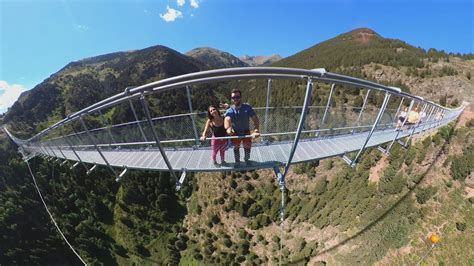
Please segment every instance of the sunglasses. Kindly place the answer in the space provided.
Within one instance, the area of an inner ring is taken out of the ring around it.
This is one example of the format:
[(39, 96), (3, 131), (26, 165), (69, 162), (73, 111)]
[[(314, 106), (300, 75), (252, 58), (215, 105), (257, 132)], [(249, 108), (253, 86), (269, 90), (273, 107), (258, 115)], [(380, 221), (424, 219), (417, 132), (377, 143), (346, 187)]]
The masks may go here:
[(236, 100), (241, 98), (241, 96), (234, 96), (230, 98)]

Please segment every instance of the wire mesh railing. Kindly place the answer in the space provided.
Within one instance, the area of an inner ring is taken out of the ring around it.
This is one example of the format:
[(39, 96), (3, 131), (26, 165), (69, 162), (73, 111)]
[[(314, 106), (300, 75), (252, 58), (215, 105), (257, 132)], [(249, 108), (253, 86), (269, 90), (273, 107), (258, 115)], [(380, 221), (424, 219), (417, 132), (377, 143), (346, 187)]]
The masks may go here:
[[(379, 140), (387, 142), (403, 137), (409, 137), (423, 130), (439, 126), (453, 120), (462, 112), (463, 108), (450, 109), (403, 92), (399, 89), (319, 70), (311, 70), (276, 68), (241, 68), (237, 69), (216, 70), (186, 75), (152, 83), (136, 88), (129, 88), (123, 93), (109, 98), (71, 115), (21, 144), (24, 150), (33, 154), (43, 154), (54, 157), (107, 165), (112, 168), (117, 166), (110, 154), (128, 151), (149, 151), (159, 155), (155, 158), (165, 163), (168, 170), (172, 171), (174, 160), (182, 160), (194, 150), (199, 158), (187, 158), (188, 162), (195, 160), (205, 163), (213, 148), (211, 144), (213, 138), (208, 131), (206, 141), (199, 140), (207, 120), (207, 112), (199, 111), (193, 106), (200, 97), (198, 89), (191, 91), (195, 85), (238, 80), (245, 81), (259, 79), (269, 80), (267, 87), (253, 88), (254, 83), (248, 82), (249, 89), (245, 92), (258, 98), (252, 98), (261, 105), (252, 106), (259, 120), (259, 125), (250, 123), (250, 132), (258, 125), (260, 137), (247, 136), (226, 136), (219, 138), (227, 140), (229, 149), (233, 150), (230, 140), (251, 137), (252, 149), (257, 150), (251, 158), (259, 163), (277, 162), (281, 164), (286, 160), (290, 164), (299, 142), (312, 142), (343, 136), (355, 143), (351, 151), (363, 150), (367, 145), (373, 145), (371, 138), (374, 133), (385, 132), (387, 137)], [(332, 84), (321, 105), (315, 105), (317, 97), (311, 97), (313, 84), (319, 84), (318, 93), (329, 88), (326, 84)], [(344, 91), (359, 90), (352, 94), (364, 101), (355, 103), (337, 91), (344, 86)], [(335, 156), (348, 143), (332, 143)], [(164, 102), (162, 93), (168, 93), (177, 102), (173, 104)], [(287, 89), (285, 83), (277, 84), (281, 80), (293, 80)], [(402, 133), (396, 131), (401, 121), (405, 122)], [(414, 124), (409, 118), (415, 111), (417, 119)], [(295, 162), (310, 158), (296, 155)], [(232, 152), (227, 152), (226, 159), (232, 161)], [(169, 161), (167, 154), (180, 157)], [(160, 106), (174, 106), (175, 111), (167, 109)], [(349, 160), (351, 164), (357, 162), (357, 156)], [(174, 90), (183, 90), (187, 91), (174, 94)], [(404, 120), (400, 118), (403, 112), (407, 113)], [(278, 86), (278, 90), (272, 91), (272, 86)], [(289, 96), (284, 94), (289, 90), (293, 91)], [(247, 84), (237, 83), (244, 88)], [(309, 101), (303, 101), (306, 96)]]

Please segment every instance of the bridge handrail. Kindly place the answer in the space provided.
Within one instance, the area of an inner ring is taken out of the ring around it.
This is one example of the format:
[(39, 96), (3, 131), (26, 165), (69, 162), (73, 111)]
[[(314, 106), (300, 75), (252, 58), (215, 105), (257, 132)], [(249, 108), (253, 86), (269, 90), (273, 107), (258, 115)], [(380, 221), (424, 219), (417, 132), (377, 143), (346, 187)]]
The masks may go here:
[(448, 111), (454, 111), (461, 110), (463, 106), (456, 108), (450, 108), (425, 100), (421, 97), (413, 95), (403, 92), (398, 88), (383, 85), (373, 82), (338, 74), (327, 72), (323, 69), (318, 69), (312, 70), (289, 68), (270, 67), (245, 67), (241, 68), (235, 68), (211, 70), (187, 74), (175, 77), (168, 78), (133, 88), (128, 88), (123, 92), (115, 95), (91, 105), (66, 117), (62, 120), (50, 126), (26, 141), (27, 142), (31, 141), (45, 134), (51, 130), (66, 123), (73, 121), (83, 115), (91, 113), (123, 102), (127, 100), (140, 97), (143, 92), (147, 95), (175, 88), (184, 87), (203, 83), (237, 79), (254, 79), (259, 78), (280, 79), (305, 79), (310, 78), (314, 81), (317, 81), (342, 85), (349, 85), (349, 87), (372, 89), (386, 92), (391, 94), (418, 100)]

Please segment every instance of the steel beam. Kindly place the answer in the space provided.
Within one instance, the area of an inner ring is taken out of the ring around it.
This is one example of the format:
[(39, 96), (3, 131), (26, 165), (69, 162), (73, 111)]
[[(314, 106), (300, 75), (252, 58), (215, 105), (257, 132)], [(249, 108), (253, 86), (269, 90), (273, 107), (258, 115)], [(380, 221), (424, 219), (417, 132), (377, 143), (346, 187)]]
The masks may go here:
[(192, 121), (193, 130), (195, 137), (195, 144), (198, 145), (200, 144), (199, 134), (198, 133), (194, 116), (192, 103), (190, 90), (188, 85), (187, 87), (186, 85), (186, 91), (188, 103), (190, 113), (191, 123)]
[[(268, 79), (267, 86), (266, 104), (265, 111), (264, 124), (264, 128), (263, 133), (266, 134), (268, 133), (268, 113), (270, 105), (271, 96), (272, 86), (272, 79)], [(265, 138), (266, 143), (268, 143), (268, 138)]]
[(97, 151), (104, 161), (113, 175), (114, 176), (116, 177), (117, 175), (115, 171), (109, 163), (105, 156), (103, 154), (99, 147), (97, 145), (92, 135), (85, 124), (84, 120), (83, 119), (81, 115), (79, 118), (79, 120), (87, 134), (92, 144), (93, 144)]
[(288, 160), (286, 164), (284, 173), (283, 174), (283, 179), (284, 179), (287, 173), (295, 152), (300, 138), (301, 132), (304, 126), (305, 119), (307, 114), (308, 107), (310, 103), (312, 94), (312, 79), (308, 78), (305, 95), (302, 111), (297, 129), (295, 136), (294, 142), (289, 155)]
[(145, 142), (148, 142), (147, 138), (141, 126), (140, 121), (139, 121), (133, 104), (131, 100), (129, 98), (129, 104), (136, 121), (140, 131), (143, 137)]
[(148, 103), (144, 94), (142, 93), (141, 97), (140, 98), (148, 123), (151, 130), (157, 146), (158, 146), (160, 153), (163, 158), (163, 159), (171, 174), (175, 180), (176, 183), (179, 183), (179, 181), (166, 154), (166, 153), (162, 146), (160, 142), (160, 139), (157, 133), (153, 124), (149, 110)]
[(333, 83), (331, 86), (331, 87), (327, 103), (323, 116), (322, 121), (321, 119), (321, 124), (320, 128), (322, 128), (322, 127), (325, 123), (328, 111), (331, 105), (331, 103), (333, 92), (335, 89), (336, 84)]
[(359, 157), (365, 148), (371, 137), (377, 125), (381, 119), (388, 103), (390, 98), (390, 94), (386, 92), (385, 95), (384, 100), (379, 112), (373, 125), (363, 145), (359, 151), (356, 156), (351, 162), (350, 166), (353, 167), (355, 166)]
[[(397, 139), (401, 131), (403, 131), (403, 128), (405, 124), (408, 119), (408, 116), (412, 109), (414, 104), (414, 100), (411, 100), (407, 113), (407, 115), (403, 121), (400, 127), (397, 131), (397, 133), (393, 140), (392, 141), (388, 146), (385, 153), (388, 154), (389, 154), (390, 150), (394, 143)], [(405, 146), (404, 144), (403, 146)]]

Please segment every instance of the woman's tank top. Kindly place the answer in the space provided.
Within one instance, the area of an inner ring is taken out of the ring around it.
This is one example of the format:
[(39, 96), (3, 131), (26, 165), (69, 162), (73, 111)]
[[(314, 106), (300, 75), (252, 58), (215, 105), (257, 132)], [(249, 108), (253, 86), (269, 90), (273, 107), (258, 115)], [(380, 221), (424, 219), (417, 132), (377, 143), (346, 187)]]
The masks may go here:
[(226, 136), (226, 132), (224, 126), (224, 125), (217, 127), (216, 127), (211, 124), (211, 129), (213, 133), (214, 136), (217, 137), (222, 137)]

